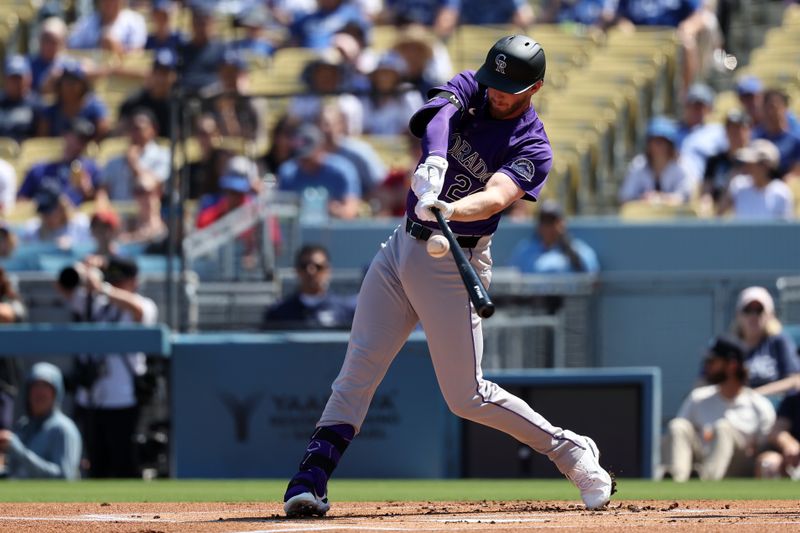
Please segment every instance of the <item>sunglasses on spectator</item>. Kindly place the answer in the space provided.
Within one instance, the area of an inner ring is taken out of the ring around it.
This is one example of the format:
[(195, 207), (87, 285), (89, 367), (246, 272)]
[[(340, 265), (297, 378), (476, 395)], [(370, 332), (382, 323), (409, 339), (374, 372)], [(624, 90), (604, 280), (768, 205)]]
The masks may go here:
[(319, 263), (312, 261), (306, 261), (299, 263), (300, 270), (308, 270), (312, 266), (314, 271), (323, 271), (329, 269), (329, 263)]
[(763, 306), (759, 305), (749, 305), (742, 309), (742, 313), (746, 315), (761, 315), (764, 311)]

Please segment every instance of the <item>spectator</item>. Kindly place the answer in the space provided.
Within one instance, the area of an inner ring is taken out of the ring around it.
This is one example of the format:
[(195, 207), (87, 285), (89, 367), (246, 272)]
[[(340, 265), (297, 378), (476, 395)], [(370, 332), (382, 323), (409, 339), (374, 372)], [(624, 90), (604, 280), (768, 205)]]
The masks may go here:
[(250, 201), (250, 197), (253, 190), (253, 182), (256, 178), (256, 168), (253, 162), (243, 156), (234, 156), (229, 160), (224, 174), (219, 181), (220, 193), (209, 193), (202, 196), (199, 202), (199, 211), (196, 227), (201, 228), (207, 226), (218, 220), (231, 211)]
[(201, 89), (215, 82), (219, 65), (222, 61), (225, 50), (225, 44), (217, 39), (217, 32), (213, 9), (209, 6), (199, 3), (193, 3), (191, 8), (192, 18), (192, 35), (190, 40), (182, 44), (178, 49), (178, 57), (181, 57), (183, 62), (180, 71), (180, 86), (191, 94), (196, 93)]
[(264, 315), (263, 329), (350, 329), (355, 311), (355, 298), (336, 296), (328, 292), (331, 276), (330, 256), (327, 249), (319, 245), (311, 244), (302, 247), (295, 256), (295, 270), (297, 277), (297, 291), (267, 309)]
[(406, 79), (415, 87), (420, 94), (426, 96), (430, 90), (446, 82), (452, 74), (452, 65), (447, 48), (426, 29), (417, 25), (410, 25), (401, 32), (391, 50), (396, 52), (404, 59), (407, 67)]
[(24, 407), (25, 414), (16, 423), (13, 432), (5, 429), (0, 430), (0, 451), (6, 453), (6, 470), (8, 477), (20, 479), (45, 478), (79, 479), (80, 475), (79, 468), (82, 446), (81, 436), (74, 422), (60, 411), (64, 390), (62, 374), (58, 368), (50, 363), (40, 362), (33, 366), (26, 380), (24, 396), (26, 400)]
[(349, 219), (358, 216), (361, 196), (361, 189), (357, 171), (350, 162), (340, 156), (328, 153), (324, 148), (324, 140), (321, 131), (314, 125), (302, 125), (295, 136), (295, 153), (293, 158), (282, 164), (278, 171), (278, 185), (281, 190), (290, 191), (302, 194), (308, 189), (322, 189), (327, 195), (328, 213), (337, 218)]
[[(764, 88), (762, 82), (758, 77), (751, 75), (742, 76), (737, 82), (736, 89), (739, 101), (742, 106), (750, 117), (752, 122), (755, 127), (759, 128), (763, 127), (764, 113)], [(786, 117), (790, 129), (795, 135), (800, 136), (800, 121), (791, 111), (787, 110)]]
[(349, 161), (356, 170), (361, 187), (362, 194), (367, 194), (382, 182), (386, 175), (386, 169), (380, 157), (368, 143), (346, 134), (345, 116), (335, 102), (323, 106), (318, 123), (324, 139), (323, 147), (327, 152), (340, 156)]
[(3, 82), (4, 90), (0, 98), (0, 137), (8, 137), (20, 142), (34, 135), (37, 103), (31, 92), (31, 70), (27, 59), (23, 55), (11, 56), (6, 62)]
[(234, 20), (234, 25), (244, 29), (245, 35), (243, 38), (236, 40), (232, 43), (232, 48), (242, 54), (245, 60), (258, 59), (263, 60), (272, 57), (275, 51), (273, 44), (266, 38), (265, 29), (270, 22), (269, 13), (261, 6), (255, 5), (242, 11)]
[(158, 125), (155, 118), (149, 111), (142, 109), (133, 113), (129, 128), (129, 134), (130, 144), (125, 154), (110, 160), (104, 169), (101, 176), (99, 197), (109, 199), (113, 201), (128, 201), (134, 198), (133, 191), (137, 183), (145, 179), (151, 179), (162, 185), (168, 178), (170, 170), (170, 152), (168, 148), (160, 146), (156, 143)]
[[(111, 353), (100, 355), (82, 355), (77, 358), (76, 371), (78, 386), (75, 397), (77, 420), (85, 438), (89, 462), (89, 476), (95, 478), (120, 477), (138, 477), (134, 437), (139, 415), (139, 408), (135, 388), (136, 379), (146, 373), (146, 356), (142, 353)], [(137, 292), (138, 266), (131, 260), (112, 256), (104, 268), (105, 283), (97, 270), (78, 265), (83, 272), (84, 288), (65, 283), (65, 275), (60, 276), (59, 289), (71, 304), (76, 318), (84, 322), (152, 325), (156, 323), (158, 310), (153, 301)]]
[(96, 244), (95, 255), (107, 258), (119, 254), (119, 236), (121, 228), (121, 223), (119, 217), (116, 212), (111, 209), (98, 210), (91, 218), (90, 225), (91, 234), (94, 239)]
[(162, 49), (167, 49), (174, 53), (184, 40), (184, 36), (180, 31), (176, 30), (173, 24), (177, 6), (174, 0), (154, 0), (153, 2), (151, 14), (153, 26), (153, 31), (147, 37), (144, 49), (158, 51)]
[(401, 134), (407, 131), (410, 118), (423, 103), (422, 95), (404, 80), (408, 70), (405, 60), (395, 52), (389, 52), (380, 58), (376, 67), (369, 76), (371, 84), (371, 91), (367, 97), (362, 98), (362, 103), (364, 110), (364, 115), (370, 119), (364, 122), (364, 132), (368, 134), (393, 135)]
[(777, 409), (777, 418), (769, 436), (769, 443), (774, 448), (761, 453), (756, 460), (756, 476), (762, 478), (778, 478), (787, 475), (793, 479), (800, 479), (800, 392), (796, 392), (782, 400)]
[(129, 230), (122, 233), (119, 237), (120, 244), (143, 243), (152, 243), (159, 242), (167, 236), (167, 226), (161, 215), (161, 209), (162, 185), (151, 176), (144, 176), (133, 186), (133, 195), (136, 205), (136, 214), (133, 220), (132, 226)]
[(317, 0), (317, 10), (310, 13), (299, 16), (289, 27), (290, 36), (288, 44), (292, 46), (298, 46), (320, 50), (328, 49), (332, 44), (332, 36), (351, 25), (362, 29), (365, 33), (369, 25), (358, 6), (349, 0)]
[(96, 11), (83, 16), (77, 21), (68, 40), (68, 47), (75, 49), (94, 49), (101, 48), (117, 54), (143, 49), (147, 40), (147, 29), (145, 21), (141, 14), (126, 8), (127, 0), (98, 0)]
[(537, 18), (539, 22), (548, 23), (575, 23), (604, 29), (612, 23), (615, 17), (616, 2), (608, 0), (552, 0), (544, 2), (543, 11)]
[(387, 23), (399, 26), (414, 24), (428, 26), (440, 38), (445, 39), (451, 36), (457, 25), (461, 7), (461, 0), (385, 0), (384, 5), (384, 10), (379, 14), (378, 18), (381, 23)]
[(0, 219), (6, 217), (14, 210), (17, 191), (16, 192), (17, 182), (16, 171), (12, 165), (3, 159), (0, 159)]
[(713, 108), (714, 94), (709, 86), (702, 84), (695, 84), (690, 87), (686, 97), (683, 118), (679, 131), (679, 141), (680, 161), (690, 174), (690, 178), (699, 182), (704, 176), (708, 158), (725, 148), (726, 141), (724, 128), (718, 124), (706, 122)]
[(737, 300), (734, 330), (736, 336), (744, 345), (746, 350), (744, 363), (749, 375), (748, 385), (759, 390), (765, 385), (792, 376), (796, 378), (800, 377), (800, 359), (797, 352), (797, 348), (791, 338), (781, 332), (782, 325), (775, 315), (774, 301), (766, 289), (756, 286), (747, 288), (741, 292)]
[(673, 205), (685, 204), (689, 201), (695, 189), (695, 182), (678, 159), (678, 130), (675, 122), (664, 117), (654, 117), (648, 125), (645, 152), (634, 157), (628, 168), (627, 174), (619, 192), (619, 198), (622, 203), (639, 200), (654, 203), (663, 203)]
[[(22, 322), (26, 320), (27, 316), (27, 310), (16, 291), (12, 283), (4, 269), (0, 266), (0, 324), (6, 324)], [(0, 429), (10, 427), (6, 425)]]
[(270, 136), (271, 141), (269, 150), (264, 157), (262, 162), (265, 168), (268, 173), (277, 174), (278, 168), (292, 157), (294, 149), (294, 139), (298, 128), (302, 122), (295, 116), (288, 114), (284, 114), (277, 119)]
[(0, 224), (0, 259), (4, 259), (12, 256), (17, 246), (17, 239), (16, 234), (7, 227), (7, 226)]
[(710, 385), (695, 388), (682, 404), (677, 416), (669, 422), (668, 433), (664, 448), (666, 463), (673, 479), (678, 482), (684, 482), (688, 480), (695, 463), (699, 464), (699, 477), (703, 480), (719, 480), (726, 477), (749, 476), (753, 474), (755, 453), (759, 446), (764, 444), (775, 419), (774, 409), (770, 401), (747, 386), (747, 370), (743, 364), (744, 349), (736, 339), (720, 336), (713, 340), (705, 361), (705, 374)]
[(29, 57), (32, 77), (32, 90), (37, 93), (41, 93), (46, 80), (50, 77), (51, 71), (57, 65), (60, 69), (60, 64), (64, 56), (67, 28), (63, 20), (57, 17), (51, 17), (43, 20), (40, 30), (38, 51)]
[(684, 92), (697, 78), (703, 77), (713, 52), (721, 48), (721, 38), (718, 21), (711, 2), (700, 0), (683, 0), (677, 1), (659, 0), (655, 1), (645, 0), (619, 0), (616, 23), (624, 30), (631, 31), (637, 26), (669, 26), (677, 28), (682, 50), (683, 64), (683, 88)]
[(595, 273), (599, 271), (599, 264), (594, 250), (584, 242), (571, 236), (567, 230), (566, 223), (561, 206), (553, 201), (544, 201), (539, 208), (538, 223), (535, 234), (531, 238), (521, 241), (514, 250), (510, 263), (523, 273), (554, 274), (571, 273)]
[(220, 146), (222, 138), (218, 124), (212, 115), (204, 114), (196, 120), (195, 135), (198, 142), (201, 159), (190, 163), (188, 171), (189, 179), (189, 198), (197, 199), (206, 194), (215, 194), (219, 192), (218, 182), (232, 154)]
[(755, 139), (747, 147), (739, 149), (736, 153), (737, 160), (743, 163), (742, 173), (734, 177), (731, 181), (726, 195), (719, 206), (720, 215), (732, 209), (734, 217), (742, 219), (770, 219), (777, 220), (794, 218), (794, 200), (792, 192), (782, 180), (772, 178), (779, 164), (780, 155), (776, 146), (766, 139)]
[(345, 114), (348, 134), (359, 135), (363, 130), (364, 117), (362, 103), (356, 96), (346, 93), (352, 89), (342, 57), (337, 50), (329, 49), (307, 64), (303, 71), (302, 78), (307, 88), (306, 93), (295, 96), (290, 100), (288, 107), (288, 113), (305, 122), (314, 122), (318, 119), (324, 100), (336, 102)]
[(26, 223), (22, 231), (22, 242), (36, 242), (51, 243), (61, 249), (70, 249), (77, 246), (89, 245), (92, 241), (89, 229), (89, 221), (84, 214), (74, 212), (74, 206), (70, 200), (54, 182), (45, 182), (37, 192), (34, 198), (38, 217)]
[(462, 0), (461, 19), (462, 24), (482, 25), (489, 24), (511, 24), (524, 29), (532, 25), (534, 21), (533, 9), (527, 0), (494, 0), (490, 2), (483, 0)]
[(800, 136), (795, 135), (790, 129), (788, 117), (788, 96), (780, 90), (771, 89), (766, 91), (763, 96), (763, 119), (760, 126), (754, 130), (754, 139), (765, 139), (773, 143), (779, 151), (780, 158), (777, 170), (777, 175), (785, 180), (795, 177), (800, 178)]
[(38, 136), (59, 136), (67, 129), (70, 122), (79, 117), (91, 121), (95, 129), (94, 135), (98, 139), (102, 139), (109, 130), (108, 113), (105, 105), (94, 93), (86, 72), (79, 63), (71, 61), (64, 63), (60, 73), (54, 72), (55, 80), (55, 99), (54, 103), (43, 108), (38, 122), (37, 131)]
[(725, 126), (727, 141), (727, 147), (719, 151), (708, 159), (703, 180), (701, 204), (705, 212), (714, 212), (713, 206), (720, 203), (728, 188), (735, 171), (739, 165), (736, 155), (739, 150), (749, 145), (751, 138), (751, 124), (750, 117), (743, 111), (737, 109), (729, 112), (726, 117)]
[(204, 102), (204, 111), (213, 115), (223, 136), (243, 138), (255, 142), (259, 146), (265, 146), (267, 142), (267, 133), (264, 121), (268, 113), (266, 99), (259, 97), (250, 97), (245, 94), (249, 84), (249, 67), (241, 53), (234, 50), (227, 50), (218, 70), (218, 81), (207, 87), (201, 92)]
[(88, 200), (94, 199), (100, 179), (99, 171), (93, 159), (89, 158), (84, 155), (88, 144), (94, 135), (95, 131), (92, 123), (84, 119), (79, 118), (70, 122), (67, 129), (63, 133), (63, 148), (60, 160), (49, 163), (37, 163), (28, 172), (17, 194), (19, 199), (33, 199), (43, 186), (50, 184), (59, 189), (76, 205)]
[(155, 53), (151, 74), (147, 78), (143, 88), (126, 99), (121, 106), (119, 112), (121, 128), (126, 128), (135, 111), (142, 109), (148, 110), (154, 116), (159, 127), (159, 133), (165, 137), (171, 137), (172, 127), (170, 110), (171, 106), (172, 89), (176, 79), (176, 60), (174, 52), (162, 49)]

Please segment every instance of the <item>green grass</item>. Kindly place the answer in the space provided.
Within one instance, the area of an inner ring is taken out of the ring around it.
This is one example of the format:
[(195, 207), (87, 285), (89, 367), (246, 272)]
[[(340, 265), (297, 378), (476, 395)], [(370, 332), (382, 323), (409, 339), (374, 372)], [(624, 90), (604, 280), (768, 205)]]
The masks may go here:
[[(148, 502), (279, 501), (286, 484), (285, 480), (163, 480), (147, 482), (135, 480), (117, 481), (84, 480), (79, 482), (47, 481), (5, 481), (0, 484), (0, 502)], [(577, 491), (567, 480), (334, 480), (330, 487), (331, 499), (335, 501), (406, 501), (501, 500), (579, 500)], [(786, 480), (765, 481), (751, 480), (728, 480), (720, 482), (705, 482), (693, 481), (683, 484), (622, 479), (619, 483), (619, 493), (614, 497), (621, 500), (758, 499), (796, 499), (800, 493), (799, 484)]]

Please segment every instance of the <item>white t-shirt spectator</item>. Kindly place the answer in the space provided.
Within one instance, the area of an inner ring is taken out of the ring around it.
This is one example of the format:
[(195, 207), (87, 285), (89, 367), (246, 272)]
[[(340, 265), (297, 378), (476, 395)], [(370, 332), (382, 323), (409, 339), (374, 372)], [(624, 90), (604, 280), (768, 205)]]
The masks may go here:
[(758, 444), (765, 440), (771, 429), (776, 417), (774, 408), (769, 400), (748, 387), (744, 387), (734, 399), (730, 400), (720, 394), (718, 384), (695, 388), (685, 400), (676, 417), (687, 419), (701, 435), (705, 427), (713, 425), (718, 420), (725, 419), (746, 439), (749, 444)]
[(363, 98), (364, 116), (369, 118), (364, 123), (364, 133), (383, 135), (397, 135), (405, 133), (408, 129), (408, 123), (411, 117), (424, 103), (419, 91), (411, 90), (402, 93), (386, 101), (379, 103), (369, 98)]
[[(143, 352), (122, 354), (108, 354), (104, 356), (104, 361), (100, 366), (99, 375), (90, 390), (81, 387), (77, 389), (75, 399), (77, 404), (85, 408), (118, 409), (133, 407), (137, 402), (131, 372), (142, 376), (146, 371), (146, 357)], [(99, 295), (93, 302), (93, 312), (92, 321), (97, 322), (109, 322), (117, 324), (132, 324), (134, 321), (129, 311), (124, 311), (114, 306), (109, 306), (106, 299)], [(154, 301), (137, 293), (136, 297), (143, 309), (141, 325), (153, 325), (157, 322), (158, 310)], [(86, 303), (86, 292), (77, 290), (71, 304), (77, 312), (85, 314)], [(99, 359), (103, 356), (92, 356)]]
[(12, 211), (15, 205), (17, 182), (16, 172), (10, 163), (0, 158), (0, 212), (7, 214)]
[(67, 42), (68, 48), (81, 49), (88, 49), (99, 48), (105, 30), (114, 41), (119, 42), (126, 51), (143, 49), (147, 40), (147, 28), (146, 23), (142, 15), (129, 9), (123, 9), (112, 24), (104, 30), (99, 14), (95, 12), (80, 18), (75, 24)]
[[(132, 200), (135, 181), (133, 172), (128, 163), (126, 156), (122, 155), (109, 161), (106, 165), (101, 175), (100, 184), (107, 191), (109, 198), (113, 201), (125, 201)], [(159, 183), (164, 183), (168, 178), (170, 169), (169, 150), (152, 141), (145, 146), (140, 159), (140, 165), (155, 176)]]
[(66, 249), (88, 245), (94, 242), (90, 229), (90, 220), (84, 213), (76, 212), (71, 217), (66, 225), (52, 235), (47, 239), (43, 239), (40, 232), (42, 226), (41, 219), (37, 217), (30, 220), (25, 223), (21, 231), (21, 239), (23, 243), (40, 243), (49, 242), (62, 249)]
[(788, 186), (781, 180), (773, 180), (763, 189), (756, 188), (750, 175), (737, 175), (731, 180), (729, 191), (733, 204), (735, 217), (742, 219), (794, 219), (794, 200), (792, 192)]
[[(641, 199), (644, 194), (656, 190), (655, 174), (649, 166), (645, 155), (639, 153), (630, 164), (625, 179), (619, 191), (619, 201), (626, 202)], [(663, 193), (678, 194), (683, 197), (684, 202), (688, 202), (692, 195), (697, 183), (681, 163), (673, 160), (663, 171), (659, 181), (659, 191)]]

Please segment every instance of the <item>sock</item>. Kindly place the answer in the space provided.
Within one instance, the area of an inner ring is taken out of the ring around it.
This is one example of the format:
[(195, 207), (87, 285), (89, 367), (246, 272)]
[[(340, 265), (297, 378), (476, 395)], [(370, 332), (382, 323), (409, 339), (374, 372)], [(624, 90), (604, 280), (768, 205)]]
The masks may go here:
[(290, 481), (283, 501), (285, 501), (296, 495), (313, 490), (318, 497), (324, 497), (327, 492), (327, 482), (353, 437), (355, 432), (352, 426), (344, 424), (316, 428), (311, 437), (305, 453), (299, 467), (299, 471)]

